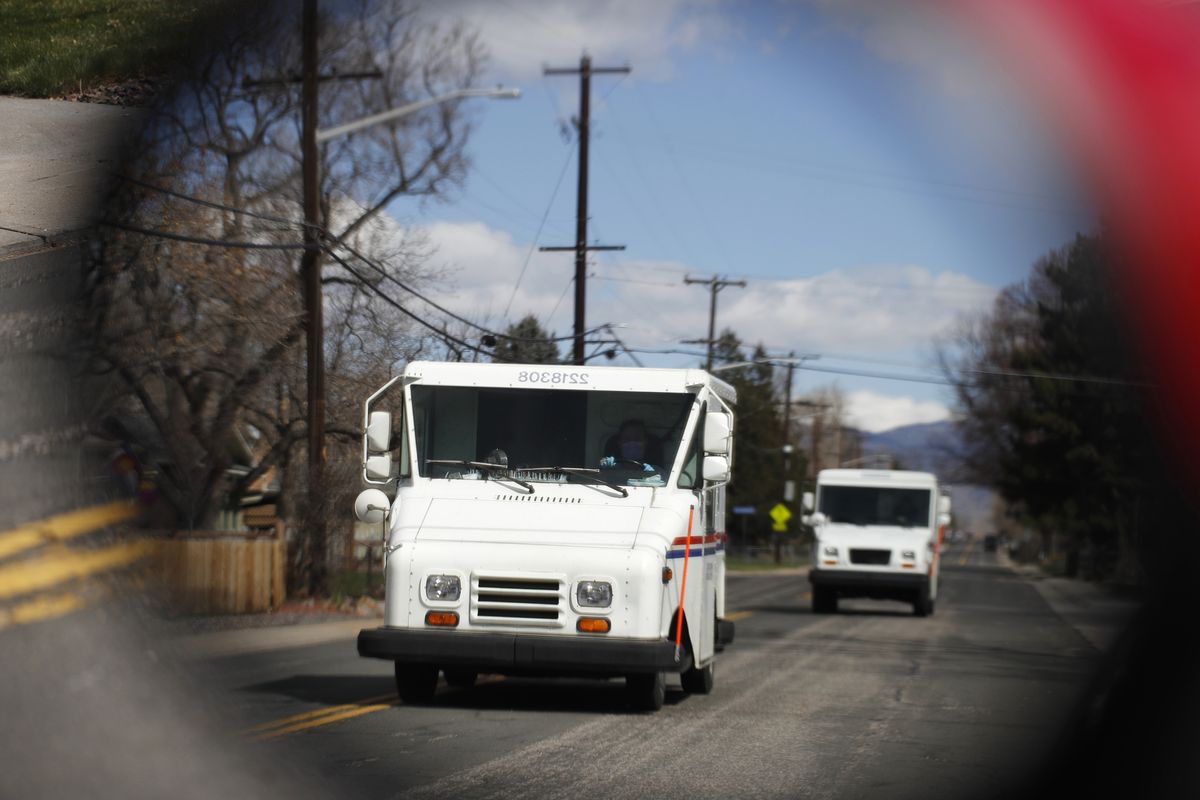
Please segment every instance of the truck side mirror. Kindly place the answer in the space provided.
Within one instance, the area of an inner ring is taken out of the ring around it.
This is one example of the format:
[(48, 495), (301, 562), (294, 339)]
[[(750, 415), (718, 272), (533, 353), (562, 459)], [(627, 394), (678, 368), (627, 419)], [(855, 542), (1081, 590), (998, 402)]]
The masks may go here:
[(951, 513), (951, 499), (949, 495), (940, 495), (938, 501), (938, 511), (939, 515), (943, 514), (948, 515)]
[(389, 481), (397, 476), (398, 466), (388, 454), (368, 456), (364, 466), (367, 479), (377, 481)]
[(728, 458), (722, 455), (706, 455), (703, 461), (703, 479), (708, 482), (719, 483), (728, 481), (730, 476), (730, 466)]
[(390, 512), (390, 503), (386, 494), (378, 489), (366, 489), (359, 494), (354, 505), (356, 518), (363, 523), (378, 523), (384, 520)]
[(369, 453), (385, 453), (389, 451), (391, 435), (391, 413), (384, 411), (375, 411), (370, 413), (366, 433), (367, 445)]
[(731, 419), (728, 414), (720, 412), (711, 412), (706, 414), (704, 434), (704, 449), (706, 453), (714, 455), (728, 455), (730, 451), (731, 429)]
[(951, 521), (951, 515), (947, 513), (939, 513), (937, 519), (937, 523), (939, 527), (948, 525)]
[(802, 496), (802, 507), (804, 511), (812, 513), (814, 507), (814, 494), (811, 492), (805, 492)]

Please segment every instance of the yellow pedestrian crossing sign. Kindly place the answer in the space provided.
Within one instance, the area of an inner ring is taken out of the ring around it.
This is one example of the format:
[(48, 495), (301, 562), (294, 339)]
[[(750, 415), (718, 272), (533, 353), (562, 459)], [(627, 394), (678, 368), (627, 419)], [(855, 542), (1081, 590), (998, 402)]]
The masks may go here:
[(787, 521), (793, 516), (788, 507), (782, 503), (778, 503), (770, 510), (769, 514), (774, 521), (773, 530), (777, 532), (783, 532), (787, 530)]

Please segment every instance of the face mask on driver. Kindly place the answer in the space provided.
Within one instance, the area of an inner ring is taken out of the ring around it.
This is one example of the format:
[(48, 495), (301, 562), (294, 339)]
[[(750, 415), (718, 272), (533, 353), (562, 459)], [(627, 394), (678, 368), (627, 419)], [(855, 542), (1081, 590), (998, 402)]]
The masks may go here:
[(639, 441), (628, 441), (621, 443), (620, 449), (623, 458), (641, 461), (644, 455), (644, 443)]

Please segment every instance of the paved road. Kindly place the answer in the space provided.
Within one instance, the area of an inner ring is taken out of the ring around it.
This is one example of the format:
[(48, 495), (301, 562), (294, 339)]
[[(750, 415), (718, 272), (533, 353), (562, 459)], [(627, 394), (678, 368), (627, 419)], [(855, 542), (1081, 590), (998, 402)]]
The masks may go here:
[(390, 664), (357, 659), (350, 641), (205, 661), (196, 673), (253, 749), (319, 772), (342, 795), (360, 797), (733, 797), (952, 797), (1005, 794), (1050, 748), (1097, 663), (1098, 649), (1053, 611), (1036, 587), (980, 548), (952, 547), (946, 553), (943, 594), (934, 617), (917, 619), (904, 604), (865, 600), (844, 601), (837, 616), (812, 615), (804, 577), (791, 575), (734, 576), (730, 583), (730, 607), (738, 618), (738, 639), (718, 661), (716, 690), (708, 697), (669, 692), (666, 708), (654, 715), (626, 712), (620, 682), (544, 681), (492, 678), (468, 690), (441, 686), (434, 706), (406, 707), (394, 700)]
[(88, 420), (97, 416), (97, 380), (84, 375), (84, 352), (78, 325), (82, 268), (80, 247), (72, 245), (37, 248), (18, 255), (0, 256), (0, 529), (111, 499), (117, 486), (108, 476), (106, 452), (83, 446)]

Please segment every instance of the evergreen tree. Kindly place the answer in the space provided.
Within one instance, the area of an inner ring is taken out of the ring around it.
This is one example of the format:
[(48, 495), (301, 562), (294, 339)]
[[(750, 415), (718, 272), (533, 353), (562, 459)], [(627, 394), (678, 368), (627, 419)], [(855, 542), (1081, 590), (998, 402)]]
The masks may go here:
[(555, 334), (544, 329), (533, 314), (529, 314), (516, 323), (510, 324), (505, 332), (506, 337), (500, 337), (493, 351), (493, 361), (499, 363), (549, 364), (558, 364), (563, 362), (557, 344), (554, 340)]

